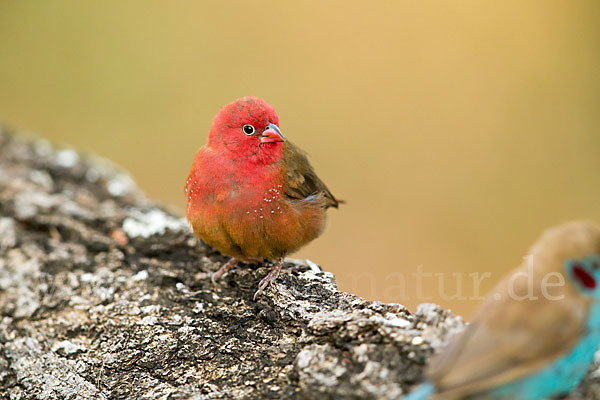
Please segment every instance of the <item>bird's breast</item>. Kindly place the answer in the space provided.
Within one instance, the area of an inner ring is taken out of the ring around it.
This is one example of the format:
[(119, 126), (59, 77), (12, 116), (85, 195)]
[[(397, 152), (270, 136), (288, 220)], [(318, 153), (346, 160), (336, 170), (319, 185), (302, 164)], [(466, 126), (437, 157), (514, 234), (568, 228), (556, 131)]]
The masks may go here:
[(290, 200), (285, 194), (285, 172), (279, 165), (269, 165), (258, 168), (252, 165), (243, 165), (223, 161), (216, 167), (214, 162), (205, 162), (201, 159), (194, 167), (188, 178), (186, 189), (188, 199), (187, 216), (197, 236), (223, 253), (240, 259), (259, 258), (275, 259), (293, 251), (317, 237), (323, 230), (325, 218), (325, 211), (322, 203), (316, 200), (306, 201)]
[(287, 206), (282, 199), (283, 185), (279, 184), (267, 189), (262, 193), (258, 192), (251, 196), (245, 196), (244, 193), (240, 193), (239, 205), (239, 209), (244, 210), (246, 215), (255, 216), (259, 219), (263, 219), (266, 217), (274, 217), (283, 214), (284, 210)]

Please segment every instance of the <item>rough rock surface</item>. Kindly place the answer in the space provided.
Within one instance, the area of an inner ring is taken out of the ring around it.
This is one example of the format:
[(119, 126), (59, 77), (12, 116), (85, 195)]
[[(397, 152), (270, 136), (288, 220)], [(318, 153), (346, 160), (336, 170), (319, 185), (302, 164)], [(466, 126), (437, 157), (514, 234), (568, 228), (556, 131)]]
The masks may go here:
[[(57, 150), (45, 141), (12, 136), (0, 128), (0, 399), (228, 399), (232, 398), (337, 399), (395, 399), (419, 381), (428, 356), (453, 333), (462, 330), (462, 320), (434, 305), (422, 305), (413, 315), (401, 305), (366, 301), (356, 296), (338, 291), (333, 276), (312, 263), (290, 260), (291, 273), (282, 275), (257, 301), (251, 300), (259, 280), (268, 272), (266, 267), (249, 266), (232, 271), (215, 287), (209, 277), (226, 259), (194, 238), (184, 221), (143, 197), (129, 177), (105, 162), (67, 149)], [(573, 398), (600, 398), (594, 371)]]

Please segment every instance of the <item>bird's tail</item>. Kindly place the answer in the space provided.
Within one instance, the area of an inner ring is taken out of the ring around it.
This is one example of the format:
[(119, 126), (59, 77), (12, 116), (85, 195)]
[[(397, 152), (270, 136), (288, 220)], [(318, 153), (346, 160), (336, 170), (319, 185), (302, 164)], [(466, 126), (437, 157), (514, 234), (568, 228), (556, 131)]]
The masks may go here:
[(398, 400), (425, 400), (429, 398), (433, 393), (435, 388), (434, 388), (433, 384), (429, 383), (424, 383), (415, 390), (406, 396), (405, 396)]

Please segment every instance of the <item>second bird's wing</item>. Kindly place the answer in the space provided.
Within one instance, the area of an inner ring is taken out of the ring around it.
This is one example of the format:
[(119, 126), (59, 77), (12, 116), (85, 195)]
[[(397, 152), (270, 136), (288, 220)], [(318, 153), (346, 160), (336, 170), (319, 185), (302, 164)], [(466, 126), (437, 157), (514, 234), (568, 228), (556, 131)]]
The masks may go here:
[[(537, 290), (532, 294), (539, 297), (538, 301), (518, 300), (508, 294), (507, 287), (509, 283), (506, 279), (490, 294), (471, 324), (466, 328), (465, 332), (457, 337), (440, 353), (433, 358), (428, 371), (428, 377), (436, 386), (437, 394), (436, 399), (453, 399), (481, 392), (525, 376), (552, 362), (574, 346), (584, 331), (588, 313), (589, 299), (575, 296), (558, 301), (548, 300)], [(525, 293), (526, 287), (517, 287), (513, 293)]]
[(283, 143), (283, 156), (282, 158), (287, 176), (287, 184), (285, 188), (285, 194), (292, 199), (302, 200), (315, 195), (319, 195), (323, 196), (325, 208), (332, 207), (338, 208), (339, 202), (327, 187), (317, 175), (310, 164), (306, 155), (303, 151), (293, 144), (288, 141)]

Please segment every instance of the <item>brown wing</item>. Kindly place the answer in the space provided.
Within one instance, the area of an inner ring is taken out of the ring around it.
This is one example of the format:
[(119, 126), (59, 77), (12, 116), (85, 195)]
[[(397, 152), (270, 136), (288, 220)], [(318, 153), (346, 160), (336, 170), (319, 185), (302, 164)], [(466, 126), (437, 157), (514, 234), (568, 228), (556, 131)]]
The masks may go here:
[[(589, 300), (568, 292), (563, 300), (557, 301), (547, 300), (539, 291), (532, 293), (540, 298), (536, 301), (518, 300), (507, 294), (508, 281), (504, 280), (490, 295), (466, 331), (449, 344), (447, 348), (433, 358), (427, 376), (435, 383), (438, 393), (434, 399), (454, 399), (483, 391), (529, 374), (562, 354), (575, 345), (585, 327)], [(521, 286), (515, 281), (515, 293), (525, 293), (526, 288)]]
[(287, 175), (287, 184), (285, 189), (285, 193), (289, 198), (302, 200), (314, 195), (323, 197), (325, 208), (332, 207), (337, 208), (340, 203), (316, 174), (311, 166), (305, 153), (296, 146), (288, 141), (283, 143), (283, 159), (285, 163), (284, 167)]

